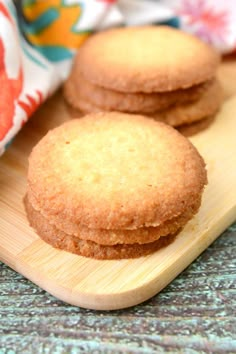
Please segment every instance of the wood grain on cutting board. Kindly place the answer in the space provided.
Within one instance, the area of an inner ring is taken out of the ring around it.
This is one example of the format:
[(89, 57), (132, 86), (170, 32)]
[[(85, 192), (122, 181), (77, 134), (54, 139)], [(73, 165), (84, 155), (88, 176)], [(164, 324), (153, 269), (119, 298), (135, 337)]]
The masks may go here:
[[(27, 159), (32, 148), (39, 139), (51, 128), (65, 121), (68, 117), (66, 109), (60, 93), (46, 103), (20, 133), (10, 148), (0, 160), (0, 259), (17, 271), (21, 273), (60, 299), (79, 306), (97, 309), (114, 309), (126, 307), (139, 303), (151, 297), (165, 286), (191, 262), (236, 219), (236, 145), (235, 141), (236, 121), (236, 97), (229, 98), (211, 127), (191, 139), (207, 162), (209, 183), (205, 191), (201, 208), (199, 212), (193, 220), (189, 222), (173, 244), (149, 256), (131, 260), (109, 261), (101, 261), (89, 259), (54, 249), (39, 239), (27, 222), (22, 202), (26, 187)], [(233, 92), (231, 82), (228, 87), (228, 92)], [(223, 85), (227, 87), (227, 82)]]

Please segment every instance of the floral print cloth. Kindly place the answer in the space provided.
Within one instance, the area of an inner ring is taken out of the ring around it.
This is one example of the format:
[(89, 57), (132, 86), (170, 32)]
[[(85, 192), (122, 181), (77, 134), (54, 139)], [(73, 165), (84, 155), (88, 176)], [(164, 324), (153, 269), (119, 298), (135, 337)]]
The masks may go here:
[(0, 155), (5, 151), (12, 139), (36, 109), (67, 77), (74, 53), (92, 32), (119, 25), (167, 24), (194, 34), (214, 46), (223, 54), (236, 51), (236, 0), (230, 0), (116, 0), (18, 0), (0, 0)]

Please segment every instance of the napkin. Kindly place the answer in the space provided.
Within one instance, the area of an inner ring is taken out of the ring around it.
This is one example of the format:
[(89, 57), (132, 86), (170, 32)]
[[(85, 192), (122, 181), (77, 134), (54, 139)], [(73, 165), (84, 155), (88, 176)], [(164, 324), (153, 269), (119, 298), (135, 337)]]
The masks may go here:
[(23, 0), (0, 0), (0, 156), (20, 129), (42, 102), (54, 92), (66, 78), (69, 72), (74, 54), (83, 42), (94, 32), (111, 27), (123, 25), (129, 26), (149, 24), (165, 24), (176, 27), (196, 35), (217, 48), (220, 52), (224, 54), (236, 51), (236, 4), (234, 0), (138, 0)]

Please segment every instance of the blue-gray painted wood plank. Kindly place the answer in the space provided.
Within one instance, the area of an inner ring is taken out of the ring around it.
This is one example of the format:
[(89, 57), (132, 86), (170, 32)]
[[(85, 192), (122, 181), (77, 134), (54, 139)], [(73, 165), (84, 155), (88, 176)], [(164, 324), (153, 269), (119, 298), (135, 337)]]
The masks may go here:
[(56, 299), (35, 285), (3, 264), (0, 264), (0, 354), (7, 353), (104, 353), (173, 353), (177, 352), (186, 353), (236, 353), (236, 222), (210, 247), (176, 279), (160, 293), (148, 301), (132, 308), (110, 312), (88, 310), (68, 305)]

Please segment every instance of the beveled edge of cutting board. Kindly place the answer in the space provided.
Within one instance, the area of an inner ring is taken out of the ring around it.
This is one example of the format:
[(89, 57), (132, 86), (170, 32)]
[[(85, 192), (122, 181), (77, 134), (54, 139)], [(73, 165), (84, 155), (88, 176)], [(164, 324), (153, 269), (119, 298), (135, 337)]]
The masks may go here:
[[(131, 282), (128, 289), (127, 286), (116, 291), (112, 290), (104, 292), (102, 288), (97, 288), (95, 284), (91, 283), (90, 289), (80, 287), (80, 283), (75, 283), (72, 288), (62, 282), (63, 280), (49, 276), (47, 271), (53, 265), (48, 261), (48, 268), (43, 271), (38, 268), (33, 266), (27, 259), (28, 255), (32, 256), (31, 252), (37, 248), (42, 248), (45, 252), (56, 253), (60, 256), (68, 252), (56, 250), (40, 239), (35, 241), (18, 255), (14, 269), (56, 297), (70, 304), (96, 310), (112, 310), (124, 308), (136, 305), (150, 298), (159, 292), (168, 284), (194, 260), (198, 256), (235, 220), (236, 210), (236, 205), (213, 226), (209, 229), (207, 229), (189, 243), (189, 234), (191, 231), (191, 223), (178, 237), (173, 244), (169, 246), (161, 252), (162, 260), (166, 255), (168, 260), (168, 248), (172, 250), (171, 260), (161, 268), (157, 269), (148, 280), (142, 279), (138, 286), (136, 282)], [(155, 254), (146, 257), (142, 257), (158, 264), (158, 252)], [(123, 260), (119, 261), (105, 261), (107, 266), (109, 262), (113, 264), (126, 263), (133, 263), (135, 260)], [(72, 272), (80, 272), (80, 265), (73, 267)], [(69, 254), (70, 257), (84, 260), (84, 257)], [(94, 262), (95, 266), (103, 261), (96, 261), (88, 259), (87, 262)], [(115, 277), (117, 271), (113, 270)]]

